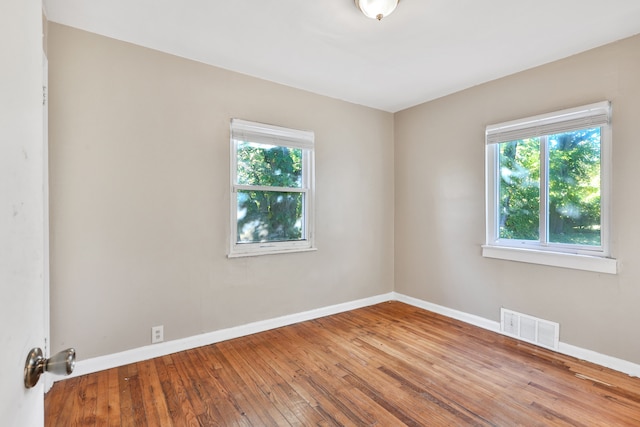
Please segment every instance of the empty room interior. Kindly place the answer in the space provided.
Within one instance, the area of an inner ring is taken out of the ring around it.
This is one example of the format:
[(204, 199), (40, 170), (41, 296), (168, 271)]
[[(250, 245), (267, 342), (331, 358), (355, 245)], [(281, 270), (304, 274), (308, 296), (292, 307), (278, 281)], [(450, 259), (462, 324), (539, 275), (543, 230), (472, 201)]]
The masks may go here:
[[(75, 348), (75, 368), (70, 377), (49, 377), (45, 419), (49, 425), (640, 425), (640, 271), (638, 178), (640, 95), (640, 5), (637, 1), (490, 2), (428, 0), (301, 2), (297, 1), (155, 2), (44, 0), (43, 27), (47, 69), (49, 304), (50, 354)], [(567, 383), (541, 377), (557, 370)], [(388, 9), (367, 15), (376, 2)], [(588, 416), (589, 407), (603, 409)]]

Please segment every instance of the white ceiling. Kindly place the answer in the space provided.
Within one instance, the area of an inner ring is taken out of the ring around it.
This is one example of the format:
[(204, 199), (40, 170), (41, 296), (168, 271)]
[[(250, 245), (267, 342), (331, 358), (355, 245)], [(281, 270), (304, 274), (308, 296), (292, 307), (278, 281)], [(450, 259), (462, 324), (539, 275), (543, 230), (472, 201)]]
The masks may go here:
[(395, 12), (380, 22), (366, 18), (356, 7), (353, 0), (44, 0), (47, 17), (51, 21), (320, 94), (387, 111), (394, 112), (488, 81), (640, 33), (640, 0), (401, 0)]

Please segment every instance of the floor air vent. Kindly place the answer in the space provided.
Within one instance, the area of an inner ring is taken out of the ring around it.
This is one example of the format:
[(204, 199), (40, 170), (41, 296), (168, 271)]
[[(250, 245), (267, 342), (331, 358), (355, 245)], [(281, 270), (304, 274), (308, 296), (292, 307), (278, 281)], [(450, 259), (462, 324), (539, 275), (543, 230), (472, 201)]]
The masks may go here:
[(559, 324), (557, 323), (544, 320), (510, 310), (501, 308), (501, 332), (505, 334), (537, 345), (555, 350), (558, 350), (559, 336)]

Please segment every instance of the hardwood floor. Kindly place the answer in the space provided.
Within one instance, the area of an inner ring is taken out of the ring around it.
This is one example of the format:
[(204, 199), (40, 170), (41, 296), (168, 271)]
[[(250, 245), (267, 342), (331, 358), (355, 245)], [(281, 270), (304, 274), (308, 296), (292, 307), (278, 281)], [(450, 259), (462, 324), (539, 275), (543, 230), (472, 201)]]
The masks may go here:
[(640, 426), (640, 379), (561, 355), (398, 302), (391, 302), (290, 326), (56, 383), (45, 399), (46, 426), (106, 425), (119, 426), (401, 426), (557, 426)]

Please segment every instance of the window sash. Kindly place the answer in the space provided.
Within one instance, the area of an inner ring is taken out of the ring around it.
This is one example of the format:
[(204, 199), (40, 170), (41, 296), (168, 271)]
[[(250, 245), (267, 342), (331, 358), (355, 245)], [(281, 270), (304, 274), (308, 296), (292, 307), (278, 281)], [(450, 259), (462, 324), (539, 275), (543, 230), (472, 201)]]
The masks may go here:
[[(611, 135), (610, 119), (611, 107), (609, 100), (603, 102), (524, 119), (487, 126), (486, 131), (486, 246), (508, 247), (587, 255), (609, 256), (610, 211)], [(600, 205), (601, 211), (600, 223), (601, 245), (596, 246), (548, 242), (548, 193), (549, 189), (548, 162), (548, 146), (547, 137), (554, 134), (596, 127), (601, 127), (600, 187), (601, 197)], [(499, 199), (499, 143), (534, 137), (540, 138), (540, 224), (539, 240), (533, 241), (499, 238), (499, 224), (500, 218), (498, 205)], [(587, 121), (578, 122), (578, 119), (588, 119)], [(542, 129), (544, 133), (533, 132)]]
[[(260, 193), (263, 192), (284, 194), (300, 194), (302, 206), (301, 218), (302, 222), (301, 227), (301, 237), (296, 239), (289, 239), (271, 240), (252, 242), (240, 241), (238, 237), (238, 231), (237, 226), (238, 220), (236, 216), (235, 244), (240, 245), (246, 245), (259, 244), (263, 245), (269, 243), (284, 242), (282, 243), (304, 241), (308, 240), (308, 234), (306, 228), (306, 213), (307, 209), (306, 208), (308, 196), (307, 191), (274, 191), (269, 189), (265, 190), (260, 190), (255, 188), (251, 188), (243, 191), (253, 191)], [(236, 209), (239, 204), (239, 195), (236, 191)], [(243, 192), (242, 188), (238, 190)]]
[(238, 190), (255, 191), (277, 192), (284, 193), (296, 193), (294, 192), (307, 193), (309, 188), (291, 187), (263, 186), (257, 185), (244, 185), (236, 184), (232, 186), (235, 194)]
[[(232, 119), (230, 128), (231, 144), (231, 216), (231, 234), (229, 256), (258, 255), (273, 253), (280, 253), (307, 250), (313, 250), (313, 223), (314, 219), (313, 210), (314, 200), (313, 193), (314, 164), (313, 160), (314, 136), (313, 132), (285, 128), (237, 119)], [(238, 191), (259, 191), (303, 194), (302, 219), (302, 237), (297, 240), (254, 242), (250, 243), (238, 241), (238, 218), (237, 213)], [(302, 179), (301, 187), (287, 187), (237, 184), (238, 162), (238, 146), (239, 142), (252, 142), (277, 146), (302, 149)]]

